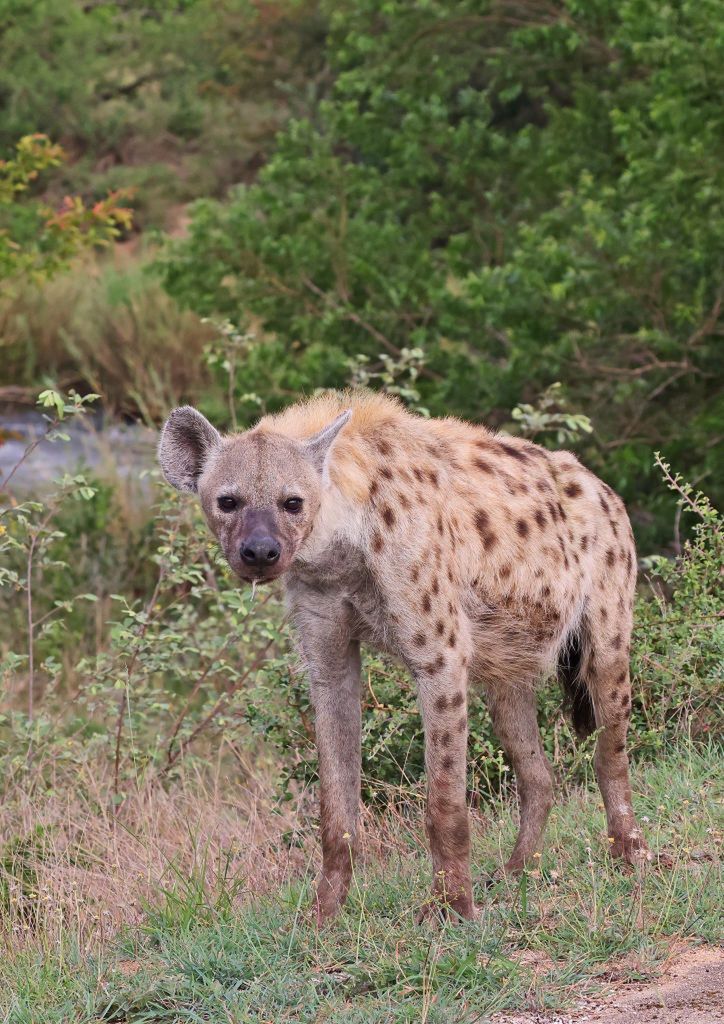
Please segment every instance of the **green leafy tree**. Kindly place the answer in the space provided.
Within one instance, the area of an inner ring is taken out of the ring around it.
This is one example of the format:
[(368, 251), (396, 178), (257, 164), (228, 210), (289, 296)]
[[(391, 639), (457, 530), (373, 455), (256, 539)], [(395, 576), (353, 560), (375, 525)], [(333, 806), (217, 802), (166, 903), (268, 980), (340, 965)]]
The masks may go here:
[(662, 446), (685, 472), (718, 494), (721, 478), (721, 291), (724, 224), (720, 170), (723, 156), (724, 13), (714, 0), (662, 6), (653, 0), (631, 3), (524, 0), (484, 5), (467, 0), (435, 0), (413, 5), (400, 0), (351, 0), (327, 6), (330, 23), (327, 52), (335, 77), (331, 95), (284, 129), (256, 184), (237, 189), (227, 202), (202, 201), (195, 205), (190, 237), (170, 248), (163, 265), (170, 292), (203, 314), (258, 318), (269, 338), (249, 354), (246, 372), (256, 390), (278, 405), (300, 390), (345, 383), (350, 358), (421, 349), (425, 359), (417, 381), (421, 402), (434, 414), (453, 412), (502, 424), (513, 406), (531, 401), (554, 381), (562, 381), (571, 404), (591, 418), (595, 432), (579, 445), (584, 457), (630, 500), (640, 538), (662, 542), (669, 528), (652, 467), (652, 449)]

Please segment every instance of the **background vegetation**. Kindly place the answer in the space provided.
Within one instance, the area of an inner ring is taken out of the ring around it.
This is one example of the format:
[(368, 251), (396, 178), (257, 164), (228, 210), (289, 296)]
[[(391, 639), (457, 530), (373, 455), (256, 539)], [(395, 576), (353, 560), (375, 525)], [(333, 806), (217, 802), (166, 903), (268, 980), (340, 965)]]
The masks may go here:
[[(496, 1009), (560, 1006), (608, 979), (649, 975), (676, 939), (716, 939), (721, 823), (716, 817), (724, 640), (721, 599), (722, 533), (722, 215), (724, 16), (714, 1), (657, 3), (425, 0), (103, 2), (0, 0), (0, 399), (44, 412), (43, 430), (0, 484), (0, 937), (9, 952), (0, 967), (0, 1010), (6, 1021), (321, 1020), (344, 1012), (352, 1021), (480, 1020)], [(83, 423), (123, 420), (155, 427), (173, 403), (193, 401), (223, 426), (238, 427), (317, 388), (350, 384), (386, 389), (425, 415), (464, 415), (554, 446), (569, 446), (627, 499), (641, 553), (633, 665), (632, 741), (638, 802), (659, 861), (644, 875), (624, 876), (606, 863), (602, 812), (591, 786), (591, 744), (574, 742), (557, 690), (540, 691), (540, 722), (566, 805), (555, 813), (542, 862), (518, 883), (485, 886), (511, 839), (515, 786), (481, 702), (472, 711), (469, 794), (475, 821), (478, 898), (492, 908), (482, 926), (436, 935), (412, 927), (413, 907), (425, 898), (426, 866), (421, 846), (422, 741), (411, 683), (399, 667), (370, 654), (364, 663), (364, 869), (341, 925), (320, 937), (305, 922), (316, 855), (313, 726), (304, 680), (292, 655), (277, 591), (240, 591), (206, 536), (197, 508), (162, 486), (148, 458), (126, 476), (111, 444), (100, 468), (69, 465), (61, 454)], [(57, 479), (18, 483), (45, 452), (57, 454)], [(9, 415), (0, 421), (0, 443), (18, 440)]]

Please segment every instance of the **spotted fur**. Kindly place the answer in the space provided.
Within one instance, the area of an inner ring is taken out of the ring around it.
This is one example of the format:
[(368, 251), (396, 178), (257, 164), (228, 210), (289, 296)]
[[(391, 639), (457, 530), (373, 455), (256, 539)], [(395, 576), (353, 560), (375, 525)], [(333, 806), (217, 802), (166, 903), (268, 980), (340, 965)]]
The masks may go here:
[[(223, 438), (193, 409), (172, 412), (162, 436), (158, 455), (169, 481), (182, 489), (198, 491), (209, 523), (233, 568), (246, 579), (237, 550), (259, 515), (282, 552), (278, 564), (258, 577), (283, 576), (289, 606), (309, 673), (319, 752), (323, 862), (317, 897), (319, 919), (331, 917), (346, 898), (357, 839), (360, 778), (360, 642), (388, 652), (407, 665), (415, 678), (426, 736), (427, 828), (434, 870), (434, 899), (466, 918), (473, 914), (466, 788), (467, 700), (476, 683), (486, 696), (496, 730), (515, 771), (521, 808), (519, 836), (505, 869), (518, 872), (538, 850), (553, 796), (553, 782), (536, 721), (535, 685), (556, 669), (568, 689), (580, 732), (599, 729), (594, 764), (606, 807), (612, 852), (631, 860), (648, 855), (632, 809), (625, 741), (631, 702), (628, 659), (635, 574), (635, 545), (622, 501), (569, 452), (555, 452), (454, 419), (425, 419), (408, 413), (397, 401), (376, 394), (327, 394), (261, 420), (253, 430)], [(238, 515), (219, 513), (218, 498), (230, 492), (238, 497)], [(303, 500), (303, 511), (287, 516), (284, 497), (293, 493)]]

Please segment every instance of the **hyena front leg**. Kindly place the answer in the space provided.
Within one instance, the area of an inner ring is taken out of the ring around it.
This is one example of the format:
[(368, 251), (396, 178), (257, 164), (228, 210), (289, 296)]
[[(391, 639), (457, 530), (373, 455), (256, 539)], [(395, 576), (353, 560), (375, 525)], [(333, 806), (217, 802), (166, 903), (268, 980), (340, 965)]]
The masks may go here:
[(459, 663), (443, 668), (437, 666), (444, 656), (440, 653), (429, 668), (415, 670), (425, 734), (425, 760), (427, 779), (426, 829), (430, 845), (434, 876), (432, 902), (423, 908), (420, 918), (451, 909), (461, 917), (469, 919), (474, 916), (470, 867), (470, 838), (469, 817), (466, 799), (467, 735), (467, 674)]
[(358, 642), (350, 637), (344, 610), (330, 604), (321, 612), (307, 607), (295, 616), (300, 629), (302, 647), (309, 674), (312, 705), (314, 710), (320, 792), (320, 818), (322, 853), (322, 870), (318, 882), (316, 900), (316, 916), (319, 924), (333, 917), (344, 903), (350, 886), (356, 849), (360, 798), (361, 738), (360, 652)]
[(344, 662), (344, 670), (333, 680), (312, 682), (311, 695), (314, 708), (320, 790), (320, 820), (323, 864), (317, 890), (317, 916), (319, 924), (334, 916), (345, 901), (352, 877), (353, 859), (356, 852), (360, 794), (361, 730), (360, 665), (359, 644), (351, 643), (344, 655), (339, 655), (339, 663)]

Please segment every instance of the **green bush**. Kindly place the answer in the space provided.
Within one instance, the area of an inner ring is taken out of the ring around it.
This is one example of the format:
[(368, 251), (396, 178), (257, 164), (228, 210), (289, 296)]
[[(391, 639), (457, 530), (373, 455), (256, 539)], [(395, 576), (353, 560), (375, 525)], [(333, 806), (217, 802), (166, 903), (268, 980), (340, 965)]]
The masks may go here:
[(247, 376), (271, 406), (286, 403), (290, 394), (344, 382), (346, 358), (420, 347), (426, 356), (419, 383), (423, 402), (434, 414), (455, 413), (500, 424), (514, 405), (527, 401), (557, 379), (567, 385), (573, 405), (592, 417), (597, 435), (580, 449), (587, 462), (621, 492), (631, 506), (637, 535), (647, 548), (668, 541), (667, 509), (652, 469), (652, 451), (662, 446), (690, 478), (703, 479), (717, 501), (721, 496), (721, 447), (711, 443), (721, 426), (721, 280), (724, 222), (718, 177), (723, 151), (724, 15), (714, 0), (665, 6), (655, 2), (482, 5), (465, 0), (432, 0), (426, 4), (348, 0), (327, 6), (331, 25), (326, 54), (335, 76), (332, 92), (309, 117), (293, 120), (278, 136), (274, 153), (253, 186), (237, 188), (228, 202), (200, 201), (194, 207), (190, 236), (170, 247), (164, 259), (165, 283), (174, 296), (203, 315), (256, 318), (271, 338), (248, 355)]

